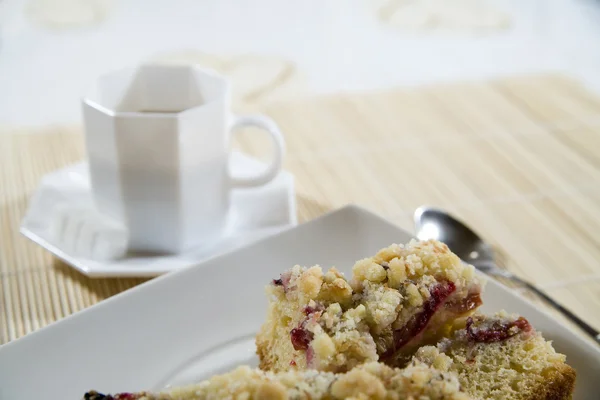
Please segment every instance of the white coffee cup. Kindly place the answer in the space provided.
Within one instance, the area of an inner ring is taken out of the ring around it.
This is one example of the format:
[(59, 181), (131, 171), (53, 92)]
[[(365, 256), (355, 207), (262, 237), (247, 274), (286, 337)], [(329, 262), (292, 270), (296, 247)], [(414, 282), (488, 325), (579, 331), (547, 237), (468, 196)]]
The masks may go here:
[[(123, 224), (128, 232), (128, 249), (136, 251), (167, 252), (172, 253), (214, 242), (221, 236), (228, 216), (230, 191), (235, 188), (265, 185), (280, 172), (284, 150), (284, 140), (276, 124), (264, 115), (234, 117), (230, 111), (231, 90), (228, 81), (215, 73), (192, 66), (158, 65), (149, 64), (110, 73), (99, 78), (83, 102), (86, 144), (94, 202), (99, 212)], [(270, 165), (259, 176), (243, 177), (231, 176), (228, 169), (231, 131), (242, 126), (254, 126), (266, 130), (272, 139), (274, 151)]]

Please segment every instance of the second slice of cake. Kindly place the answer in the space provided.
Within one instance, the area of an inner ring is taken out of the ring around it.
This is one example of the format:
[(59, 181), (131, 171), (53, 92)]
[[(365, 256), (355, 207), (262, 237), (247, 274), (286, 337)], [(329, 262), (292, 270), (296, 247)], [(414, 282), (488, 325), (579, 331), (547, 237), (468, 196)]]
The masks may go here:
[(572, 398), (576, 377), (576, 371), (566, 363), (566, 356), (555, 351), (551, 342), (547, 340), (523, 317), (502, 312), (490, 316), (476, 315), (467, 319), (463, 327), (454, 331), (450, 337), (442, 339), (436, 346), (424, 346), (417, 351), (414, 359), (458, 376), (461, 388), (474, 398), (494, 400), (566, 400)]
[(357, 262), (353, 269), (353, 276), (349, 283), (335, 267), (324, 273), (320, 267), (305, 268), (297, 266), (285, 272), (268, 286), (269, 304), (267, 319), (257, 337), (257, 351), (260, 358), (260, 367), (267, 370), (281, 371), (293, 368), (311, 368), (325, 371), (340, 372), (346, 371), (361, 363), (380, 359), (392, 366), (403, 366), (420, 345), (436, 342), (449, 331), (455, 319), (470, 316), (481, 303), (480, 296), (482, 285), (472, 266), (465, 264), (442, 243), (437, 241), (411, 242), (406, 245), (393, 245), (380, 251), (374, 256)]

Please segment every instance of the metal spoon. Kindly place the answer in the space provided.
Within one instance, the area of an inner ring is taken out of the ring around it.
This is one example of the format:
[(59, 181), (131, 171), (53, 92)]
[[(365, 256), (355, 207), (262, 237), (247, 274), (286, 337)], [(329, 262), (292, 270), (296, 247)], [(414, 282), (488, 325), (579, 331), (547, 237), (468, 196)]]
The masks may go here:
[(576, 324), (593, 338), (600, 345), (600, 332), (571, 312), (535, 286), (510, 272), (497, 266), (494, 260), (494, 251), (483, 239), (467, 226), (444, 211), (439, 209), (422, 206), (417, 209), (414, 214), (414, 221), (417, 238), (421, 240), (436, 239), (447, 244), (450, 249), (464, 261), (469, 263), (479, 270), (492, 276), (507, 278), (535, 293)]

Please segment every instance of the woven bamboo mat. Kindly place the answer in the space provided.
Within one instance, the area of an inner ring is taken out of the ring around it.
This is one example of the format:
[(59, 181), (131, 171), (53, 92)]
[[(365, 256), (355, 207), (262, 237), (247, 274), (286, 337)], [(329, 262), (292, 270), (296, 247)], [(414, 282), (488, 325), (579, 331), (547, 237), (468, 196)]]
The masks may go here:
[[(360, 204), (411, 230), (411, 212), (421, 203), (444, 207), (472, 225), (499, 249), (504, 266), (535, 282), (600, 329), (600, 238), (595, 234), (600, 231), (600, 100), (574, 81), (555, 74), (473, 83), (301, 99), (269, 104), (262, 110), (277, 120), (286, 136), (288, 151), (285, 167), (296, 175), (300, 221), (305, 221), (348, 203)], [(42, 134), (0, 134), (0, 344), (14, 339), (140, 283), (143, 279), (88, 279), (68, 267), (18, 234), (18, 226), (29, 198), (43, 174), (83, 158), (83, 142), (78, 128), (52, 127)], [(237, 143), (247, 152), (261, 156), (267, 143), (244, 134)]]

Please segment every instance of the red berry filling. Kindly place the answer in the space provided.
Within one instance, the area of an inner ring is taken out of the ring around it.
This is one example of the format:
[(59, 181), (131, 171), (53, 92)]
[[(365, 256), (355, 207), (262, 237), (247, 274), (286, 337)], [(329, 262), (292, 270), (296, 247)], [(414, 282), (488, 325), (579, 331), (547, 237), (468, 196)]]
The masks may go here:
[[(309, 320), (316, 321), (320, 317), (321, 313), (324, 309), (324, 306), (320, 303), (314, 303), (314, 305), (308, 305), (304, 307), (303, 311), (306, 317), (298, 326), (298, 327), (291, 330), (290, 337), (292, 343), (295, 350), (309, 350), (309, 345), (314, 336), (313, 333), (305, 329), (305, 327)], [(307, 353), (307, 359), (309, 356), (308, 351)]]
[(290, 338), (293, 346), (295, 350), (307, 350), (311, 341), (312, 341), (314, 335), (312, 333), (300, 326), (300, 327), (292, 329), (290, 333)]
[(402, 328), (398, 329), (393, 332), (393, 347), (381, 356), (385, 358), (391, 356), (423, 331), (435, 313), (442, 305), (449, 296), (457, 289), (453, 282), (443, 282), (430, 288), (430, 296), (425, 302), (423, 306), (423, 310), (419, 313), (413, 316)]
[(306, 357), (307, 365), (309, 368), (313, 368), (314, 366), (314, 362), (315, 356), (314, 351), (312, 347), (308, 347), (306, 351)]
[(514, 321), (502, 323), (498, 321), (493, 322), (491, 325), (483, 327), (473, 327), (474, 322), (473, 318), (469, 317), (466, 323), (466, 329), (469, 339), (475, 342), (484, 343), (501, 342), (522, 332), (529, 332), (532, 328), (528, 321), (523, 316)]
[(285, 292), (287, 292), (289, 283), (290, 283), (291, 277), (291, 271), (287, 271), (281, 274), (279, 279), (274, 279), (272, 280), (272, 284), (276, 286), (282, 286)]
[(135, 400), (141, 398), (143, 394), (127, 393), (126, 392), (113, 395), (106, 395), (93, 391), (84, 394), (84, 400)]
[(475, 293), (469, 293), (468, 296), (459, 302), (453, 302), (445, 304), (445, 308), (450, 309), (453, 313), (458, 314), (463, 314), (475, 309), (483, 304), (479, 292)]
[(314, 313), (323, 311), (324, 310), (324, 306), (323, 305), (319, 303), (315, 303), (315, 306), (305, 306), (303, 311), (305, 315), (309, 316)]

